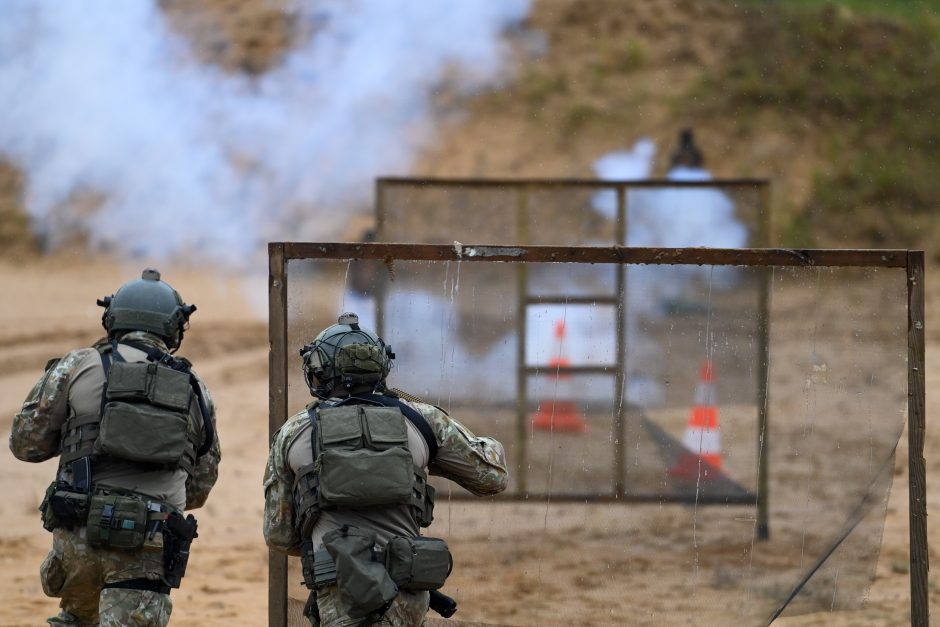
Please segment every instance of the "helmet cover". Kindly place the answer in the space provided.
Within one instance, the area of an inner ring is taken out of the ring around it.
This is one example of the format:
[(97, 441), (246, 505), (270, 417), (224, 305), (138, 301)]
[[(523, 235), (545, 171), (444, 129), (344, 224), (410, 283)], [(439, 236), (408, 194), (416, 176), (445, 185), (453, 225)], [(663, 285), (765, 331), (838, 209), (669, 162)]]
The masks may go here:
[(339, 385), (351, 391), (355, 387), (370, 385), (374, 387), (386, 379), (395, 356), (391, 349), (373, 332), (359, 326), (357, 314), (344, 312), (338, 319), (337, 323), (325, 329), (310, 343), (300, 349), (305, 379), (313, 395), (325, 399), (334, 393)]

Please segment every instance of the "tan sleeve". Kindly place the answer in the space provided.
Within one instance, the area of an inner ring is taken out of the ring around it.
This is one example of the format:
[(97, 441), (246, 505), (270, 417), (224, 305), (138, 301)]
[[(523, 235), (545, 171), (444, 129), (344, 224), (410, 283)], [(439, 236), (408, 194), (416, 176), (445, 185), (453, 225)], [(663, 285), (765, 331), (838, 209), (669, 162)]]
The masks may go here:
[(455, 482), (472, 493), (481, 496), (492, 495), (504, 491), (509, 481), (504, 449), (501, 443), (493, 438), (476, 436), (465, 426), (436, 407), (420, 403), (412, 404), (427, 418), (437, 439), (438, 449), (436, 457), (429, 465), (429, 472), (433, 475), (442, 476)]
[(203, 507), (211, 490), (217, 481), (221, 456), (220, 440), (214, 403), (206, 387), (197, 377), (214, 429), (214, 438), (212, 446), (208, 452), (197, 460), (192, 473), (186, 480), (186, 510)]
[(60, 454), (61, 429), (69, 416), (68, 401), (68, 391), (74, 375), (82, 361), (95, 350), (91, 349), (80, 349), (67, 354), (59, 360), (51, 362), (43, 374), (32, 389), (24, 402), (20, 411), (15, 414), (9, 441), (10, 450), (18, 459), (29, 462), (42, 462)]
[(263, 481), (265, 501), (263, 521), (263, 532), (266, 543), (271, 548), (289, 555), (300, 556), (301, 537), (297, 526), (292, 492), (294, 480), (294, 474), (289, 465), (288, 452), (290, 439), (288, 430), (282, 428), (274, 436), (264, 474)]

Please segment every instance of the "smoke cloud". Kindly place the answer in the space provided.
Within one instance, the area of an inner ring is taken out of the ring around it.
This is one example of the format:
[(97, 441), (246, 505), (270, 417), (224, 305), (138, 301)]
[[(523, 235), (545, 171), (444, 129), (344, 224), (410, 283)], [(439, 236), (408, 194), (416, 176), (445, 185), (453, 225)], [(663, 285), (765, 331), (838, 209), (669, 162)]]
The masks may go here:
[[(69, 229), (84, 231), (92, 244), (125, 253), (162, 257), (182, 253), (232, 263), (256, 253), (265, 240), (331, 238), (340, 233), (349, 209), (368, 205), (374, 176), (407, 172), (416, 150), (427, 141), (432, 124), (431, 97), (444, 78), (455, 80), (459, 90), (472, 91), (499, 79), (506, 58), (501, 32), (527, 15), (529, 0), (429, 2), (421, 0), (325, 0), (301, 5), (299, 19), (316, 20), (314, 34), (279, 65), (258, 78), (232, 75), (194, 61), (185, 41), (172, 32), (154, 2), (97, 0), (57, 2), (6, 0), (0, 7), (0, 91), (4, 96), (4, 114), (0, 118), (0, 150), (28, 173), (27, 205), (36, 229), (53, 247)], [(93, 191), (98, 202), (84, 212), (61, 209), (81, 191)]]

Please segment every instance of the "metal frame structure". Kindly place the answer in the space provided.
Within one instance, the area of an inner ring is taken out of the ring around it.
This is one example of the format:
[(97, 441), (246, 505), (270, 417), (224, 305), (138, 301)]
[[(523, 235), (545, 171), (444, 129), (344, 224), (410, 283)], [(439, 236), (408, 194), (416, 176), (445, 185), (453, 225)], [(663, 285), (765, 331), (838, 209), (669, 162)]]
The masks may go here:
[[(556, 374), (613, 375), (614, 397), (619, 397), (626, 384), (627, 324), (627, 276), (624, 264), (619, 265), (613, 294), (586, 295), (577, 298), (533, 296), (529, 293), (528, 271), (525, 264), (517, 264), (517, 326), (516, 385), (517, 389), (515, 471), (520, 501), (540, 497), (527, 491), (528, 446), (527, 393), (529, 378)], [(615, 192), (616, 212), (612, 245), (625, 246), (628, 230), (628, 192), (633, 189), (750, 189), (758, 194), (758, 217), (753, 246), (762, 248), (771, 246), (771, 230), (769, 196), (770, 185), (768, 179), (716, 179), (705, 181), (677, 181), (666, 179), (613, 180), (540, 178), (450, 178), (428, 177), (383, 177), (376, 180), (375, 199), (376, 240), (387, 242), (388, 207), (387, 190), (400, 188), (507, 190), (516, 194), (515, 210), (517, 241), (507, 243), (524, 246), (530, 243), (529, 220), (536, 208), (530, 207), (529, 197), (536, 191), (584, 189)], [(589, 305), (608, 305), (618, 307), (617, 325), (614, 329), (617, 361), (611, 365), (553, 366), (526, 364), (527, 307), (546, 304)], [(588, 499), (596, 501), (629, 499), (633, 503), (664, 502), (664, 495), (631, 493), (627, 484), (626, 408), (621, 402), (615, 410), (612, 442), (614, 466), (612, 470), (614, 481), (612, 494), (573, 494), (560, 497), (575, 501)], [(765, 272), (760, 275), (758, 292), (757, 341), (758, 350), (763, 356), (755, 370), (758, 433), (766, 433), (768, 402), (766, 356), (769, 344), (769, 275)], [(717, 496), (700, 500), (699, 504), (749, 503), (757, 506), (758, 537), (763, 540), (769, 538), (769, 504), (768, 459), (758, 454), (757, 492), (732, 498)], [(378, 334), (384, 338), (384, 286), (380, 280), (376, 296), (376, 325)], [(675, 498), (678, 503), (689, 499)]]
[[(926, 514), (926, 469), (923, 455), (925, 435), (925, 410), (924, 255), (922, 251), (888, 250), (707, 249), (697, 248), (560, 247), (546, 246), (460, 246), (408, 244), (270, 243), (269, 248), (269, 434), (271, 438), (288, 417), (287, 379), (289, 350), (287, 345), (288, 279), (287, 265), (290, 260), (371, 260), (493, 262), (556, 262), (610, 264), (695, 265), (721, 265), (771, 267), (863, 267), (902, 268), (906, 271), (908, 295), (908, 376), (909, 516), (911, 624), (919, 627), (929, 625), (928, 588), (928, 556)], [(287, 620), (287, 557), (272, 550), (269, 554), (269, 626), (284, 627)], [(764, 422), (758, 436), (759, 464), (765, 457), (767, 426)], [(766, 376), (769, 354), (765, 352), (760, 369)]]

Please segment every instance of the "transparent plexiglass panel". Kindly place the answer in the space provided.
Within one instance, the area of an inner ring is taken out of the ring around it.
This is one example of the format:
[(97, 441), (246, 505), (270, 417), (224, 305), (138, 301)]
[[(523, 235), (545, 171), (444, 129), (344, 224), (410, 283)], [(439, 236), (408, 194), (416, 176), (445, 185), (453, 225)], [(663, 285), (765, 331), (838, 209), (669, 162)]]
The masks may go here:
[[(293, 354), (344, 311), (356, 311), (365, 327), (378, 328), (397, 355), (388, 383), (447, 411), (476, 435), (498, 438), (505, 448), (510, 481), (505, 494), (480, 500), (439, 476), (435, 523), (424, 533), (448, 540), (456, 565), (444, 591), (458, 600), (461, 620), (504, 625), (627, 624), (764, 624), (785, 606), (784, 614), (860, 608), (877, 560), (896, 447), (907, 413), (906, 283), (902, 269), (867, 269), (460, 262), (358, 261), (292, 261), (289, 265), (289, 350)], [(292, 411), (301, 411), (311, 398), (300, 375), (300, 359), (293, 356), (289, 390)], [(758, 539), (757, 496), (767, 501), (769, 539)], [(584, 298), (585, 283), (612, 298), (596, 303)], [(288, 594), (302, 600), (307, 592), (298, 584)], [(765, 429), (758, 421), (762, 404), (768, 409)], [(761, 437), (766, 474), (758, 472)], [(301, 580), (294, 564), (290, 581)]]

